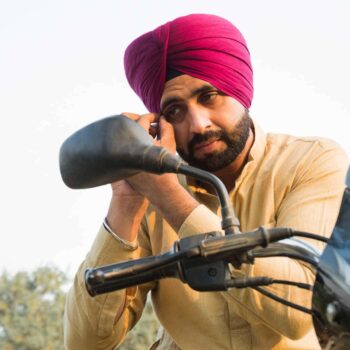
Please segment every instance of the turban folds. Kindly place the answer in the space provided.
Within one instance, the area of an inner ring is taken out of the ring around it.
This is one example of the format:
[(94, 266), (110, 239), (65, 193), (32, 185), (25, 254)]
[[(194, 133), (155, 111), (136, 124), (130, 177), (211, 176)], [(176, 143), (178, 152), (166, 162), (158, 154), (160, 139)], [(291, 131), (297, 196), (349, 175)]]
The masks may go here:
[(141, 99), (150, 112), (160, 113), (160, 102), (166, 80), (167, 69), (174, 70), (208, 82), (226, 94), (234, 98), (248, 109), (250, 107), (253, 95), (253, 75), (249, 52), (244, 38), (237, 28), (230, 22), (218, 16), (202, 14), (194, 14), (181, 17), (160, 26), (154, 30), (146, 33), (136, 39), (127, 47), (124, 58), (124, 65), (127, 79), (131, 87)]

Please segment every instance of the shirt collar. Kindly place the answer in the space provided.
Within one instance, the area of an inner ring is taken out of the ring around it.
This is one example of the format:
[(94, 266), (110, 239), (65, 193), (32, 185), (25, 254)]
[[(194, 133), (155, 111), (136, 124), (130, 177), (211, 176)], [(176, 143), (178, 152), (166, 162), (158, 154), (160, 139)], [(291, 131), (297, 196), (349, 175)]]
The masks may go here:
[(251, 148), (248, 158), (248, 162), (252, 160), (258, 161), (263, 155), (265, 151), (266, 145), (266, 135), (264, 131), (261, 128), (254, 120), (253, 122), (254, 142)]

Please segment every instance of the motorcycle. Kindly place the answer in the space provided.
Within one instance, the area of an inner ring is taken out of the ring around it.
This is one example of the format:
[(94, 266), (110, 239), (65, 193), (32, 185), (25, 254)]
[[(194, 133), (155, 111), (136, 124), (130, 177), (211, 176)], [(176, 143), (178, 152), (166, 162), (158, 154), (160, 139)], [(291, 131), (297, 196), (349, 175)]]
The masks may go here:
[[(262, 227), (250, 232), (240, 232), (238, 220), (230, 203), (227, 191), (223, 183), (213, 174), (188, 165), (179, 157), (158, 146), (154, 146), (150, 135), (135, 122), (122, 115), (117, 115), (100, 120), (85, 126), (66, 139), (61, 147), (59, 159), (61, 176), (67, 186), (74, 189), (90, 188), (103, 185), (126, 178), (142, 171), (158, 174), (169, 173), (176, 173), (190, 176), (212, 185), (216, 192), (220, 203), (224, 236), (219, 232), (209, 232), (184, 238), (176, 241), (171, 249), (164, 254), (89, 269), (85, 270), (85, 280), (88, 293), (93, 296), (165, 278), (178, 278), (196, 291), (222, 291), (231, 288), (253, 288), (266, 296), (287, 306), (295, 308), (312, 316), (314, 326), (320, 345), (325, 349), (350, 349), (350, 169), (347, 175), (345, 188), (337, 222), (329, 239), (319, 235), (286, 228), (266, 228)], [(282, 256), (306, 262), (315, 270), (316, 278), (313, 286), (303, 283), (273, 279), (266, 276), (233, 278), (230, 273), (230, 265), (238, 269), (242, 263), (253, 264), (255, 259), (273, 256)], [(312, 309), (278, 297), (262, 287), (276, 283), (287, 284), (312, 291)], [(320, 252), (311, 245), (295, 237), (304, 237), (321, 241), (327, 243), (324, 251)]]

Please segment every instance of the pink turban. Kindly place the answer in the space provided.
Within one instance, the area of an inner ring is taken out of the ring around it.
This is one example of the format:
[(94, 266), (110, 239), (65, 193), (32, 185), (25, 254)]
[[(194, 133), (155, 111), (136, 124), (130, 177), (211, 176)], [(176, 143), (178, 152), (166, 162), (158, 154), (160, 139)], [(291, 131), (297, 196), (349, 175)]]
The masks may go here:
[(174, 70), (208, 82), (223, 92), (237, 100), (248, 109), (250, 107), (253, 95), (253, 75), (249, 52), (244, 38), (237, 28), (230, 22), (218, 16), (202, 14), (194, 14), (178, 18), (142, 35), (131, 43), (126, 50), (124, 60), (126, 76), (130, 85), (150, 112), (160, 113), (160, 102), (166, 79), (167, 69)]

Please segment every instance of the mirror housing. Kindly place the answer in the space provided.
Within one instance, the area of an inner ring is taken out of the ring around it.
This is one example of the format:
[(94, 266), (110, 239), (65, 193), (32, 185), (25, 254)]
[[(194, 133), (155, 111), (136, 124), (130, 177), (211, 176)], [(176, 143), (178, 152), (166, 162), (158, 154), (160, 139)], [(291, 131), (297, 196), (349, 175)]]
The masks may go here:
[(154, 146), (152, 138), (145, 130), (134, 121), (122, 115), (116, 115), (99, 120), (84, 127), (73, 134), (65, 140), (61, 147), (59, 157), (59, 162), (61, 175), (64, 182), (68, 187), (75, 189), (90, 188), (114, 182), (136, 174), (141, 171), (146, 171), (158, 174), (166, 172), (176, 172), (179, 166), (182, 162), (181, 158), (169, 152), (165, 148)]

